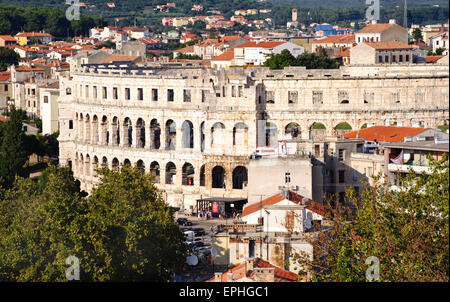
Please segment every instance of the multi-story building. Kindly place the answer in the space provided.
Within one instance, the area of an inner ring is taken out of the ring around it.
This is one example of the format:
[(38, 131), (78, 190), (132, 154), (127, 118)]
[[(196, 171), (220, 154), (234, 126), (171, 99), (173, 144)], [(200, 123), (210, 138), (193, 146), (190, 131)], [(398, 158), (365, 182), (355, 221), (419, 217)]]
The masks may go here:
[(371, 42), (377, 42), (398, 41), (403, 43), (408, 44), (408, 30), (394, 23), (390, 23), (388, 24), (370, 24), (355, 33), (355, 39), (356, 43)]
[(11, 77), (11, 73), (8, 71), (4, 71), (6, 72), (0, 72), (0, 112), (2, 112), (6, 110), (12, 97)]
[[(289, 124), (298, 123), (297, 136), (302, 139), (318, 141), (315, 124), (322, 123), (324, 136), (336, 136), (335, 126), (345, 120), (355, 130), (368, 123), (384, 125), (386, 120), (402, 122), (406, 127), (416, 122), (427, 123), (431, 127), (449, 123), (448, 65), (381, 66), (345, 67), (335, 70), (308, 70), (303, 67), (292, 67), (281, 70), (270, 70), (266, 68), (234, 68), (219, 70), (188, 64), (148, 66), (142, 65), (136, 66), (129, 62), (100, 62), (92, 59), (108, 55), (99, 53), (75, 55), (71, 61), (70, 75), (60, 78), (59, 116), (60, 132), (60, 161), (62, 165), (71, 164), (76, 178), (81, 181), (83, 189), (90, 191), (97, 180), (94, 169), (101, 166), (119, 169), (121, 164), (134, 165), (155, 176), (155, 181), (169, 203), (183, 208), (196, 204), (196, 200), (203, 197), (227, 197), (246, 198), (248, 194), (244, 184), (250, 155), (259, 147), (270, 146), (273, 141), (283, 140)], [(419, 92), (424, 94), (424, 100), (418, 103), (413, 96)], [(337, 146), (333, 151), (335, 157), (341, 156)], [(344, 175), (343, 188), (350, 176)]]

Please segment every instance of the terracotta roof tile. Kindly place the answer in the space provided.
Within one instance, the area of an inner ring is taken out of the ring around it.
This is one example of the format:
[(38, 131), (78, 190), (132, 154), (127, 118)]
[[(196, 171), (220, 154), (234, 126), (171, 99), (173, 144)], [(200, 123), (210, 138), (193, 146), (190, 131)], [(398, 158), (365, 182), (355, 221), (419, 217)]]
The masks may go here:
[(10, 72), (0, 72), (0, 82), (5, 82), (10, 80), (10, 74), (11, 76)]
[(427, 56), (426, 59), (426, 63), (433, 63), (437, 61), (443, 57), (444, 56)]
[(243, 44), (236, 46), (238, 48), (257, 47), (266, 48), (272, 48), (285, 43), (287, 42), (283, 41), (265, 41), (263, 42), (247, 42)]
[(311, 42), (316, 44), (319, 43), (346, 43), (350, 44), (354, 42), (355, 42), (355, 35), (340, 35), (336, 36), (330, 36), (326, 38), (318, 40)]
[(403, 42), (397, 41), (386, 41), (384, 42), (365, 42), (365, 43), (373, 48), (378, 49), (413, 49), (414, 47)]
[(260, 202), (255, 203), (245, 206), (242, 213), (241, 217), (243, 217), (253, 213), (262, 209), (262, 207), (272, 205), (277, 203), (285, 199), (285, 197), (279, 193), (276, 194), (265, 199)]
[(399, 25), (393, 24), (369, 24), (357, 32), (358, 33), (380, 33), (394, 26), (396, 26), (400, 27)]
[(5, 40), (3, 41), (16, 42), (16, 38), (15, 40), (12, 36), (8, 35), (0, 35), (0, 39)]
[(211, 60), (216, 61), (228, 61), (233, 59), (234, 57), (234, 50), (230, 50), (230, 51), (225, 52), (222, 54), (218, 56)]
[(389, 142), (402, 142), (406, 136), (413, 136), (424, 131), (429, 128), (402, 127), (390, 126), (374, 126), (367, 128), (358, 130), (346, 133), (343, 136), (348, 139), (356, 138), (359, 131), (359, 138), (370, 141)]

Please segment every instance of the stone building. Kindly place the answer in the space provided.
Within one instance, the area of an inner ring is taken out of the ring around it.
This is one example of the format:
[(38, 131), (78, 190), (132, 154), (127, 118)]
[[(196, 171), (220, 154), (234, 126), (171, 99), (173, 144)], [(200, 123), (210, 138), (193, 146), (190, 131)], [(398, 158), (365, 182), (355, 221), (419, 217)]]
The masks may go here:
[[(153, 174), (158, 187), (164, 191), (164, 197), (172, 205), (184, 207), (195, 205), (197, 199), (207, 197), (247, 197), (246, 179), (249, 156), (256, 148), (275, 144), (284, 138), (289, 124), (296, 123), (298, 138), (310, 139), (314, 134), (316, 124), (322, 123), (324, 136), (335, 136), (335, 126), (344, 120), (355, 130), (368, 123), (384, 125), (386, 120), (402, 122), (406, 126), (419, 121), (433, 127), (448, 123), (449, 114), (448, 95), (448, 65), (437, 65), (342, 67), (337, 70), (307, 70), (303, 67), (294, 67), (271, 71), (267, 68), (231, 68), (227, 70), (206, 69), (191, 63), (139, 67), (130, 63), (89, 63), (89, 54), (71, 59), (70, 77), (60, 77), (59, 117), (60, 131), (60, 163), (71, 165), (76, 178), (81, 181), (83, 189), (90, 191), (97, 180), (94, 169), (103, 166), (118, 170), (121, 164), (136, 165), (144, 171)], [(423, 101), (417, 102), (415, 96), (419, 92), (424, 94)]]
[(394, 41), (390, 41), (388, 42), (364, 42), (350, 49), (350, 60), (351, 64), (357, 65), (392, 64), (413, 64), (414, 47), (402, 42)]

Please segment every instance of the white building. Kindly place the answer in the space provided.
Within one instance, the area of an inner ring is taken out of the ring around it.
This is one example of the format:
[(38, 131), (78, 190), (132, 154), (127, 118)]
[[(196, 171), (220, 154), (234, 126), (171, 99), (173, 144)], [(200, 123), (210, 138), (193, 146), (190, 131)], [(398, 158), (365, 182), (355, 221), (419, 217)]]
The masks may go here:
[(234, 51), (235, 64), (241, 66), (250, 64), (255, 65), (263, 65), (266, 60), (272, 55), (279, 54), (285, 49), (289, 50), (294, 57), (301, 55), (305, 51), (303, 47), (293, 43), (284, 41), (265, 41), (261, 42), (248, 42), (235, 47)]
[(53, 134), (59, 130), (58, 111), (58, 102), (57, 102), (59, 95), (59, 82), (56, 82), (40, 89), (40, 96), (41, 100), (40, 104), (41, 108), (40, 108), (42, 123), (42, 135)]
[(437, 49), (441, 48), (445, 49), (443, 53), (441, 54), (446, 55), (449, 53), (449, 47), (448, 32), (444, 32), (440, 34), (434, 36), (429, 39), (430, 43), (430, 47), (431, 45), (434, 53)]
[(376, 42), (399, 41), (408, 44), (408, 30), (396, 24), (391, 23), (389, 24), (370, 24), (355, 33), (355, 39), (356, 43), (369, 42)]

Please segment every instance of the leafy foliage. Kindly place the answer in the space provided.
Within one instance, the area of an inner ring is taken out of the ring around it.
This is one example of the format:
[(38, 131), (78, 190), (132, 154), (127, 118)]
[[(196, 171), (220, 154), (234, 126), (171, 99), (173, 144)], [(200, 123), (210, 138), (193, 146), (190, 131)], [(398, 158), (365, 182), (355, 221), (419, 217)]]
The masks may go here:
[(144, 174), (136, 168), (122, 166), (120, 173), (105, 169), (98, 171), (101, 180), (89, 199), (83, 197), (80, 191), (79, 182), (75, 181), (69, 168), (50, 166), (37, 183), (29, 179), (18, 178), (13, 188), (2, 193), (4, 197), (0, 203), (0, 279), (10, 281), (66, 281), (65, 272), (66, 268), (65, 259), (72, 255), (80, 258), (80, 280), (85, 281), (170, 281), (179, 264), (184, 264), (186, 247), (184, 243), (184, 238), (173, 218), (173, 212), (160, 197), (160, 193), (152, 182), (151, 176)]
[(0, 72), (6, 70), (8, 66), (13, 65), (17, 65), (19, 61), (20, 57), (18, 53), (17, 53), (12, 49), (4, 47), (0, 47)]
[(335, 69), (339, 67), (338, 61), (330, 59), (324, 54), (308, 53), (304, 53), (300, 55), (296, 58), (287, 50), (283, 50), (280, 54), (273, 55), (268, 59), (264, 62), (264, 66), (268, 67), (271, 69), (282, 69), (287, 66), (304, 66), (308, 69)]
[(392, 191), (377, 182), (373, 187), (368, 187), (359, 194), (349, 189), (346, 195), (347, 205), (337, 205), (335, 209), (330, 208), (328, 217), (331, 222), (330, 228), (311, 241), (314, 247), (315, 259), (309, 262), (304, 255), (297, 255), (300, 262), (306, 267), (312, 269), (314, 281), (367, 281), (366, 274), (368, 266), (365, 262), (368, 257), (375, 256), (380, 260), (380, 281), (449, 281), (449, 165), (448, 160), (445, 155), (443, 159), (435, 162), (430, 158), (432, 174), (417, 175), (411, 171), (403, 181), (399, 191)]

